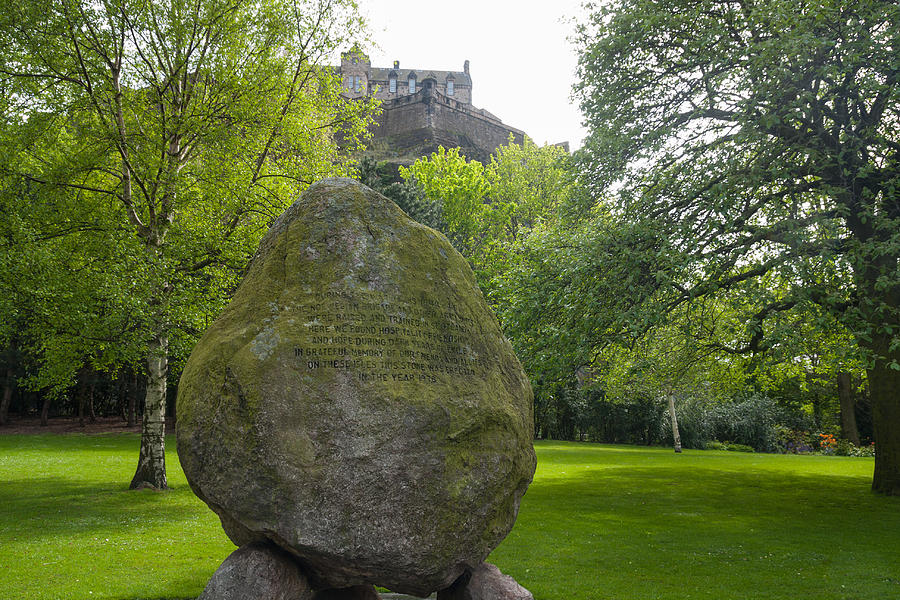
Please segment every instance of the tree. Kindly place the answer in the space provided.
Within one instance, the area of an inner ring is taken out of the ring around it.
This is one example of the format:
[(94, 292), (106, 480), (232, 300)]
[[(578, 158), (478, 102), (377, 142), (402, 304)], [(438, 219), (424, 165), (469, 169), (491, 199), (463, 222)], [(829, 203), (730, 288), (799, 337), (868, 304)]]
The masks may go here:
[(590, 21), (581, 27), (577, 38), (581, 48), (577, 93), (591, 130), (582, 157), (581, 176), (596, 191), (615, 191), (614, 216), (649, 232), (655, 243), (622, 256), (634, 264), (648, 264), (652, 252), (665, 251), (671, 258), (665, 272), (654, 273), (660, 286), (633, 303), (650, 301), (663, 315), (674, 307), (703, 297), (742, 296), (746, 327), (726, 350), (736, 354), (755, 354), (776, 348), (789, 319), (810, 319), (820, 310), (850, 330), (865, 361), (875, 423), (876, 457), (873, 491), (900, 495), (900, 196), (900, 129), (900, 5), (887, 0), (833, 0), (799, 3), (793, 0), (617, 0), (593, 9)]
[(653, 328), (628, 346), (611, 345), (594, 360), (594, 364), (609, 365), (607, 369), (598, 372), (609, 395), (614, 399), (638, 391), (665, 402), (668, 412), (675, 452), (682, 452), (676, 407), (676, 399), (690, 397), (701, 398), (706, 401), (728, 402), (747, 390), (746, 381), (747, 375), (746, 358), (724, 355), (716, 342), (727, 334), (733, 317), (731, 311), (715, 302), (697, 302), (678, 307), (669, 317), (666, 325)]
[(414, 183), (440, 212), (442, 230), (458, 250), (468, 259), (489, 302), (498, 308), (497, 285), (510, 267), (516, 244), (527, 236), (538, 225), (556, 220), (559, 213), (568, 209), (573, 186), (567, 152), (556, 146), (539, 147), (527, 138), (521, 146), (510, 138), (509, 143), (500, 147), (487, 165), (467, 160), (456, 148), (447, 150), (442, 147), (430, 156), (417, 161), (409, 168), (401, 167), (400, 171), (406, 183)]
[(339, 170), (335, 130), (353, 147), (365, 130), (373, 103), (344, 101), (334, 71), (322, 66), (334, 51), (359, 35), (363, 25), (353, 0), (320, 0), (299, 4), (283, 0), (165, 0), (157, 3), (144, 0), (46, 0), (12, 4), (0, 16), (0, 73), (5, 91), (3, 143), (12, 156), (7, 162), (7, 175), (68, 203), (60, 218), (81, 221), (79, 205), (102, 206), (116, 224), (109, 231), (124, 232), (118, 264), (137, 264), (130, 277), (138, 310), (132, 314), (143, 345), (148, 378), (139, 462), (131, 487), (165, 488), (164, 421), (169, 360), (173, 346), (186, 346), (221, 305), (265, 227), (306, 184)]

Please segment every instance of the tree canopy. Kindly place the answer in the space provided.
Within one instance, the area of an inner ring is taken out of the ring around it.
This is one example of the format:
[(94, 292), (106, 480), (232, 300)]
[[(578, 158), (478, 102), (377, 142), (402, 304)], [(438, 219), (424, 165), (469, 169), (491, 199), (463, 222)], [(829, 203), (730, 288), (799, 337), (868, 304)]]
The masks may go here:
[(756, 354), (783, 346), (787, 332), (805, 323), (821, 327), (833, 322), (853, 335), (858, 355), (866, 360), (874, 413), (877, 455), (873, 489), (900, 495), (900, 202), (898, 198), (900, 143), (897, 125), (900, 121), (900, 6), (890, 1), (858, 0), (803, 2), (780, 0), (619, 0), (592, 7), (591, 21), (579, 29), (580, 60), (577, 92), (590, 129), (578, 172), (597, 198), (606, 192), (610, 214), (641, 234), (620, 258), (658, 284), (637, 289), (629, 314), (668, 314), (678, 306), (706, 297), (726, 298), (741, 311), (743, 326), (720, 350), (734, 354)]

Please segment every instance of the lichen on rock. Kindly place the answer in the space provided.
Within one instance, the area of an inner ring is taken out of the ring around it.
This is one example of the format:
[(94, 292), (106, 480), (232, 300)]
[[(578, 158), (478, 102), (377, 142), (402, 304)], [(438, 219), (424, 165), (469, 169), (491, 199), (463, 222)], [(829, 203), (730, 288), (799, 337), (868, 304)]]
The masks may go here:
[(447, 586), (466, 570), (476, 568), (509, 531), (534, 470), (532, 395), (528, 380), (480, 292), (468, 265), (441, 234), (411, 220), (391, 201), (352, 180), (330, 178), (314, 185), (277, 220), (264, 239), (230, 305), (197, 345), (186, 366), (179, 386), (177, 431), (179, 456), (193, 491), (219, 514), (227, 534), (238, 544), (267, 540), (291, 552), (320, 589), (372, 584), (401, 592), (424, 595)]

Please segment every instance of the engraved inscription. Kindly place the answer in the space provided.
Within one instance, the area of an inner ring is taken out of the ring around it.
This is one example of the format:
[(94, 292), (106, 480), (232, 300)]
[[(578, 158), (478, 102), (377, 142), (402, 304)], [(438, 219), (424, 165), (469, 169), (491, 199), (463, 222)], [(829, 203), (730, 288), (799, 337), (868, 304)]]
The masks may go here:
[(472, 348), (470, 334), (475, 333), (476, 323), (470, 318), (463, 315), (449, 302), (445, 305), (433, 299), (421, 298), (410, 301), (378, 297), (360, 300), (341, 293), (334, 292), (317, 296), (314, 303), (298, 307), (298, 315), (304, 328), (304, 343), (294, 348), (294, 356), (306, 370), (331, 369), (350, 371), (361, 382), (412, 382), (437, 383), (446, 376), (475, 376), (482, 367), (481, 359)]

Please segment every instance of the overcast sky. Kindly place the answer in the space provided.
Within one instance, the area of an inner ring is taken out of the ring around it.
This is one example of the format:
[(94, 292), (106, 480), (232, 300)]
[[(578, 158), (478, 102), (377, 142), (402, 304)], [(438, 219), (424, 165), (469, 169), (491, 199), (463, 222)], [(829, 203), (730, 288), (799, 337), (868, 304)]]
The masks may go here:
[(368, 18), (377, 47), (368, 51), (374, 67), (390, 67), (396, 59), (403, 68), (463, 71), (463, 62), (469, 59), (473, 88), (473, 104), (498, 116), (504, 123), (524, 131), (539, 145), (568, 141), (574, 150), (584, 137), (580, 112), (570, 99), (576, 63), (575, 50), (567, 39), (575, 29), (571, 19), (581, 13), (581, 0), (536, 1), (496, 0), (360, 0), (360, 8)]

